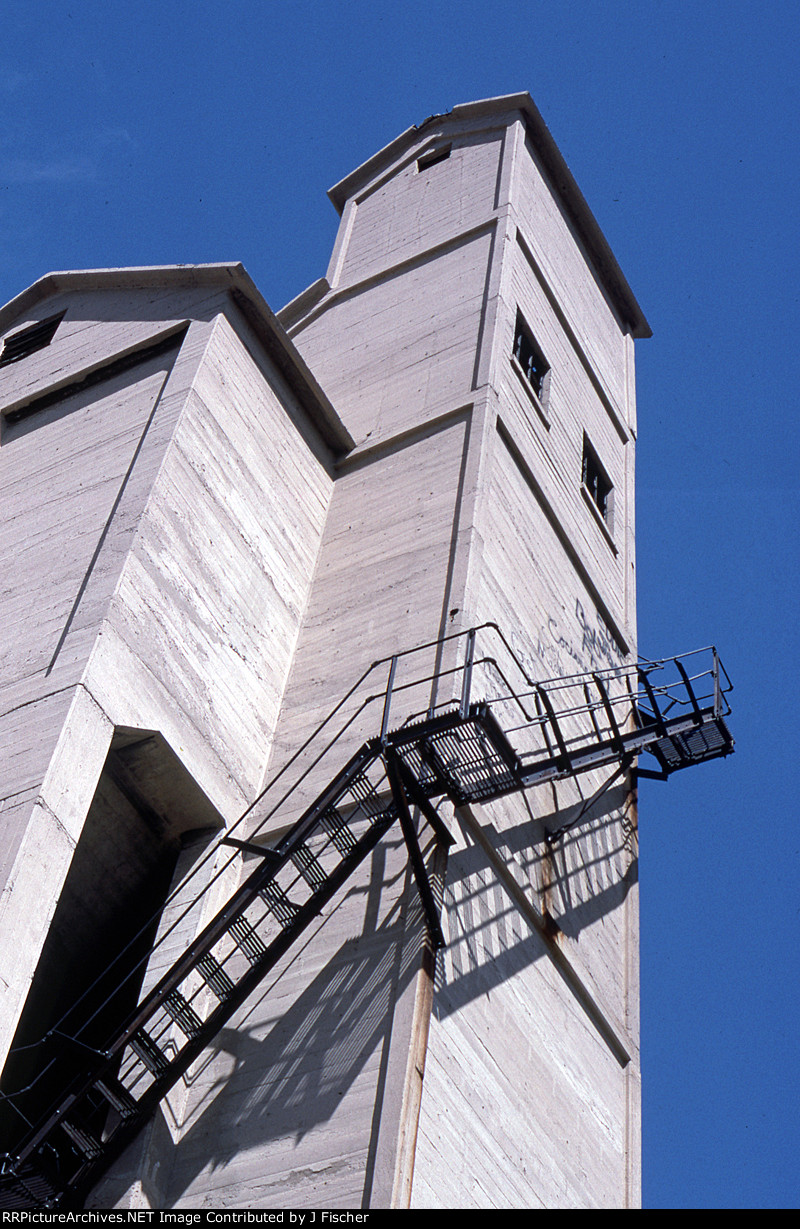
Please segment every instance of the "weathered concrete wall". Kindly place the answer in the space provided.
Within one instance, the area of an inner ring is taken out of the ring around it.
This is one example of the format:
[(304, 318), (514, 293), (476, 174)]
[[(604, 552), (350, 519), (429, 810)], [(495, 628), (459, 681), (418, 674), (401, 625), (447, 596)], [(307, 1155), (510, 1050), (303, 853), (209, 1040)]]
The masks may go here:
[[(340, 469), (325, 530), (316, 575), (284, 699), (268, 774), (272, 778), (370, 665), (415, 644), (435, 640), (446, 626), (460, 499), (460, 485), (469, 435), (469, 415), (457, 414), (433, 428), (425, 428), (362, 459), (355, 458)], [(387, 662), (371, 673), (329, 733), (336, 731), (369, 694), (377, 697), (350, 725), (320, 771), (314, 773), (294, 804), (297, 809), (311, 800), (333, 774), (365, 740), (379, 733), (389, 668)], [(393, 703), (391, 723), (396, 726), (413, 709), (427, 705), (430, 687), (399, 694)], [(413, 664), (421, 676), (434, 668), (432, 651)]]
[[(462, 843), (449, 860), (445, 910), (451, 943), (440, 962), (427, 1055), (411, 1206), (634, 1207), (638, 1200), (638, 997), (635, 808), (627, 778), (618, 779), (560, 840), (550, 847), (545, 834), (577, 819), (585, 802), (612, 777), (608, 771), (535, 789), (462, 815)], [(623, 664), (635, 650), (632, 501), (633, 411), (629, 340), (585, 262), (568, 221), (543, 186), (540, 172), (518, 135), (512, 208), (504, 222), (506, 260), (496, 306), (490, 418), (496, 424), (484, 436), (489, 459), (474, 508), (476, 539), (482, 543), (481, 564), (464, 599), (478, 624), (489, 618), (505, 629), (525, 669), (538, 681)], [(521, 311), (551, 368), (546, 400), (535, 398), (511, 357), (517, 311)], [(589, 437), (614, 485), (614, 525), (605, 524), (580, 487), (584, 431)], [(529, 247), (519, 233), (523, 223), (537, 236)]]
[(623, 1125), (626, 1116), (625, 1089), (618, 1060), (575, 999), (574, 992), (552, 960), (548, 944), (505, 887), (482, 849), (467, 839), (449, 856), (446, 907), (449, 946), (441, 956), (427, 1056), (413, 1186), (412, 1207), (547, 1207), (616, 1207), (624, 1202), (626, 1159)]
[(157, 1180), (167, 1207), (358, 1207), (370, 1203), (378, 1146), (377, 1122), (384, 1099), (392, 1094), (388, 1076), (395, 1011), (419, 964), (419, 915), (398, 908), (398, 892), (406, 883), (406, 855), (395, 840), (384, 841), (343, 892), (269, 976), (250, 1002), (226, 1025), (210, 1053), (191, 1071), (180, 1127), (173, 1127), (174, 1147), (152, 1151), (144, 1174), (144, 1194), (156, 1155), (162, 1166)]
[[(1, 457), (5, 490), (15, 499), (0, 542), (10, 582), (2, 603), (12, 649), (4, 667), (0, 736), (9, 752), (3, 775), (3, 812), (8, 823), (4, 852), (9, 881), (0, 906), (3, 930), (3, 1043), (8, 1046), (116, 727), (159, 731), (225, 816), (233, 819), (249, 801), (262, 775), (278, 705), (307, 594), (331, 488), (328, 450), (237, 308), (222, 292), (156, 294), (133, 290), (126, 295), (98, 292), (55, 297), (39, 313), (68, 308), (52, 346), (3, 371), (13, 406), (75, 381), (195, 318), (173, 350), (84, 388), (14, 424), (4, 420)], [(74, 366), (67, 368), (73, 338)]]
[[(347, 202), (330, 274), (332, 289), (292, 326), (299, 346), (335, 396), (356, 439), (372, 444), (425, 418), (470, 403), (468, 444), (462, 458), (442, 629), (491, 619), (507, 630), (526, 668), (538, 679), (620, 664), (635, 647), (632, 487), (634, 413), (630, 338), (587, 259), (567, 212), (556, 203), (525, 140), (524, 125), (513, 120), (502, 138), (486, 132), (420, 173), (413, 148)], [(544, 834), (578, 815), (582, 794), (571, 782), (477, 809), (466, 845), (451, 857), (446, 905), (454, 945), (435, 996), (412, 1181), (408, 1161), (397, 1156), (393, 1198), (421, 1206), (619, 1206), (637, 1202), (637, 1000), (634, 809), (625, 780), (585, 812), (582, 826), (550, 851)], [(393, 566), (367, 543), (385, 544), (373, 522), (369, 490), (378, 473), (365, 465), (360, 501), (367, 515), (354, 519), (340, 478), (325, 540), (341, 539), (339, 562), (327, 573), (323, 554), (282, 717), (283, 757), (370, 660), (428, 635), (426, 586), (438, 593), (436, 566), (399, 576), (410, 601), (387, 603), (376, 625), (372, 593)], [(517, 309), (523, 313), (551, 367), (546, 406), (530, 395), (511, 359)], [(585, 432), (614, 485), (614, 520), (606, 523), (580, 486)], [(417, 559), (436, 516), (435, 505), (409, 503), (427, 488), (425, 467), (388, 528), (413, 537)], [(455, 213), (472, 232), (465, 241), (448, 243), (439, 194), (451, 190), (455, 174), (465, 187)], [(426, 456), (440, 504), (453, 479), (441, 446), (431, 443)], [(323, 671), (327, 632), (342, 650)], [(378, 500), (402, 498), (389, 484), (374, 488)], [(582, 785), (585, 798), (603, 783), (594, 773)], [(514, 1094), (521, 1081), (530, 1096), (514, 1111)], [(460, 868), (469, 862), (471, 879), (465, 894)], [(339, 614), (343, 600), (353, 611), (347, 622)], [(475, 824), (486, 840), (475, 847)]]
[[(581, 816), (578, 825), (550, 847), (545, 834), (577, 819), (582, 805), (612, 774), (588, 773), (580, 783), (562, 782), (479, 808), (465, 818), (465, 843), (449, 857), (445, 900), (450, 945), (441, 962), (427, 1054), (411, 1206), (522, 1206), (624, 1206), (637, 1201), (638, 973), (636, 957), (636, 816), (628, 785), (619, 781)], [(552, 664), (534, 676), (549, 677), (557, 653), (571, 666), (582, 645), (541, 645)]]
[[(419, 1127), (412, 1206), (482, 1206), (609, 1207), (636, 1203), (638, 1166), (636, 1109), (628, 1090), (638, 1082), (635, 810), (626, 780), (616, 782), (554, 846), (548, 845), (545, 834), (577, 819), (582, 805), (612, 774), (607, 770), (529, 791), (477, 809), (467, 817), (463, 845), (449, 857), (445, 901), (451, 946), (440, 960)], [(488, 497), (478, 622), (490, 616), (509, 629), (514, 648), (530, 675), (541, 680), (617, 665), (623, 660), (552, 525), (503, 440), (498, 436)]]
[(556, 299), (573, 325), (600, 380), (616, 403), (624, 406), (626, 398), (625, 330), (586, 254), (585, 248), (542, 169), (541, 159), (530, 139), (525, 139), (525, 153), (517, 156), (514, 195), (518, 225), (536, 261), (553, 290)]
[[(404, 1078), (415, 981), (421, 960), (420, 922), (402, 843), (385, 841), (313, 928), (270, 975), (261, 991), (225, 1030), (219, 1055), (198, 1067), (173, 1130), (175, 1151), (163, 1197), (179, 1206), (358, 1206), (388, 1202), (393, 1173), (385, 1174), (387, 1151), (393, 1164), (394, 1138), (386, 1142), (383, 1114), (400, 1121), (399, 1086)], [(435, 429), (425, 429), (342, 467), (334, 489), (312, 589), (278, 723), (268, 776), (272, 777), (364, 668), (415, 633), (421, 640), (437, 637), (445, 611), (468, 421), (462, 413)], [(313, 799), (359, 744), (379, 731), (383, 704), (372, 704), (278, 817), (283, 825)], [(155, 1144), (144, 1165), (169, 1163)], [(379, 690), (386, 678), (385, 668), (369, 688)], [(429, 690), (415, 698), (425, 704)]]
[[(3, 578), (2, 613), (10, 652), (4, 659), (0, 694), (5, 866), (5, 889), (0, 904), (0, 925), (4, 934), (2, 978), (9, 989), (3, 994), (0, 1052), (5, 1053), (101, 769), (114, 728), (80, 683), (146, 496), (140, 478), (156, 469), (164, 452), (156, 434), (149, 429), (178, 349), (173, 350), (17, 422), (2, 424), (0, 467), (8, 509), (0, 536)], [(29, 383), (38, 393), (45, 387), (36, 355), (8, 370), (20, 384), (15, 368), (30, 365)], [(112, 342), (100, 325), (95, 339), (100, 352)]]
[[(406, 855), (390, 841), (352, 881), (322, 927), (281, 963), (259, 996), (227, 1027), (218, 1056), (201, 1064), (143, 1147), (131, 1151), (94, 1198), (214, 1206), (357, 1205), (391, 1198), (395, 1146), (421, 950), (418, 910), (408, 897)], [(272, 778), (369, 663), (416, 642), (436, 638), (447, 624), (470, 429), (469, 401), (483, 314), (492, 235), (484, 233), (441, 253), (437, 262), (423, 256), (361, 294), (359, 288), (330, 305), (302, 334), (304, 353), (350, 428), (366, 445), (339, 466), (309, 595), (280, 711), (269, 769)], [(324, 505), (313, 474), (294, 457), (278, 494), (291, 530), (280, 545), (291, 578), (291, 551), (310, 536), (300, 517)], [(158, 673), (180, 697), (179, 711), (191, 714), (201, 679), (208, 699), (205, 661), (180, 693), (172, 679), (193, 666), (192, 644), (205, 644), (209, 632), (198, 617), (198, 628), (177, 626), (163, 644), (181, 646), (181, 657), (161, 665), (162, 651), (137, 651), (136, 660), (159, 661)], [(278, 818), (284, 824), (322, 787), (355, 747), (379, 729), (382, 705), (376, 701), (351, 728), (326, 763)], [(249, 672), (284, 662), (280, 620), (277, 640), (256, 640), (244, 654)], [(183, 565), (194, 589), (205, 584), (213, 562)], [(246, 719), (249, 676), (237, 683), (239, 712), (230, 716), (235, 728)], [(180, 539), (157, 547), (160, 560), (182, 559)], [(160, 498), (156, 489), (132, 557), (132, 566)], [(305, 498), (295, 513), (290, 482), (296, 469)], [(221, 391), (217, 386), (205, 399), (217, 417)], [(158, 482), (171, 492), (170, 454)], [(379, 694), (387, 676), (385, 667), (368, 687)], [(154, 637), (142, 603), (141, 636)], [(257, 714), (268, 730), (273, 714), (268, 705)], [(197, 382), (201, 383), (213, 360), (210, 346)], [(173, 447), (190, 435), (183, 421)], [(225, 351), (225, 380), (230, 383), (230, 353)], [(399, 698), (393, 723), (407, 711)], [(429, 692), (413, 696), (416, 705), (427, 703)], [(170, 574), (157, 590), (170, 594)], [(256, 436), (251, 445), (257, 453), (266, 443)], [(146, 605), (157, 610), (155, 590)], [(229, 484), (239, 498), (237, 475)]]
[[(336, 287), (353, 286), (404, 262), (417, 259), (439, 245), (451, 245), (455, 237), (483, 224), (496, 206), (497, 183), (505, 130), (503, 126), (479, 133), (456, 133), (447, 140), (432, 138), (411, 151), (349, 202), (341, 238), (329, 276)], [(417, 159), (427, 148), (438, 149), (451, 146), (446, 160), (418, 169)]]
[[(119, 574), (121, 561), (132, 534), (136, 513), (141, 513), (143, 493), (140, 489), (133, 517), (120, 516), (120, 500), (131, 501), (130, 469), (136, 459), (144, 466), (150, 458), (140, 456), (150, 419), (178, 349), (174, 353), (144, 362), (142, 366), (16, 423), (3, 423), (1, 464), (7, 511), (0, 536), (3, 583), (2, 599), (6, 650), (0, 668), (5, 710), (11, 721), (20, 704), (39, 700), (77, 680)], [(22, 728), (8, 741), (19, 748), (29, 715), (21, 713)], [(33, 770), (29, 748), (22, 743), (27, 773)], [(12, 784), (14, 775), (4, 764), (4, 786)]]
[(114, 597), (103, 638), (92, 661), (88, 682), (117, 726), (160, 729), (219, 808), (233, 818), (251, 800), (261, 778), (315, 563), (332, 487), (324, 448), (303, 419), (300, 407), (275, 373), (258, 367), (225, 317), (220, 316), (211, 331)]
[(391, 267), (377, 280), (333, 292), (293, 338), (316, 373), (358, 444), (375, 445), (432, 420), (444, 412), (469, 403), (473, 395), (476, 353), (484, 320), (487, 279), (493, 247), (492, 230), (488, 228), (449, 245), (436, 255), (422, 254), (409, 266)]
[[(449, 158), (420, 172), (413, 148), (348, 201), (329, 276), (333, 289), (294, 327), (300, 347), (337, 396), (356, 439), (372, 441), (469, 398), (472, 449), (463, 458), (446, 605), (458, 622), (494, 620), (507, 629), (526, 667), (538, 678), (621, 663), (635, 644), (632, 518), (633, 410), (630, 340), (565, 211), (555, 199), (520, 122), (513, 120), (501, 139), (486, 133), (454, 148)], [(576, 816), (581, 800), (573, 784), (486, 808), (472, 821), (486, 827), (488, 845), (455, 854), (447, 900), (450, 925), (481, 934), (464, 942), (473, 955), (484, 941), (486, 953), (468, 970), (456, 950), (435, 1002), (415, 1161), (413, 1205), (620, 1205), (636, 1199), (635, 1103), (628, 1069), (636, 1067), (635, 864), (632, 805), (624, 782), (586, 814), (583, 828), (550, 853), (543, 832)], [(511, 360), (517, 310), (521, 310), (551, 368), (546, 406), (532, 397)], [(580, 486), (585, 432), (614, 486), (614, 520), (605, 523)], [(512, 1086), (521, 1078), (532, 1091), (534, 1130), (550, 1141), (530, 1171), (518, 1147), (526, 1126), (512, 1110)], [(456, 177), (462, 186), (448, 245), (441, 204)], [(533, 1022), (527, 1000), (546, 995), (541, 978), (560, 1005)], [(466, 856), (474, 862), (475, 890), (459, 896), (457, 868)], [(474, 1052), (480, 1036), (481, 1078), (474, 1082), (463, 1057)], [(369, 630), (369, 600), (359, 585), (357, 610)], [(320, 589), (320, 611), (335, 612), (337, 597)], [(534, 1045), (506, 1044), (505, 1034), (526, 1036), (533, 1030)], [(314, 688), (313, 668), (296, 691), (307, 698)], [(503, 875), (516, 885), (515, 900), (503, 899)], [(474, 228), (466, 242), (452, 242), (460, 227)], [(587, 778), (587, 794), (600, 783)]]

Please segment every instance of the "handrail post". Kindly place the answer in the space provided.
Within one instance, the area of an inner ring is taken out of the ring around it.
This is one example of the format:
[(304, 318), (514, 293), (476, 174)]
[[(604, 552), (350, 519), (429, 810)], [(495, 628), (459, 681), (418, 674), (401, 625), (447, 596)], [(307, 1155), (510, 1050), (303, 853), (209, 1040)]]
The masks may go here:
[(476, 632), (476, 628), (471, 628), (467, 633), (467, 638), (460, 707), (460, 715), (463, 720), (468, 717), (470, 701), (472, 673), (473, 668)]
[(380, 737), (381, 744), (384, 745), (388, 731), (390, 710), (393, 686), (397, 663), (397, 655), (391, 657), (390, 666), (385, 695), (384, 705)]
[(722, 709), (722, 698), (719, 671), (719, 659), (716, 647), (712, 646), (713, 660), (714, 700), (714, 713), (715, 717), (720, 717)]

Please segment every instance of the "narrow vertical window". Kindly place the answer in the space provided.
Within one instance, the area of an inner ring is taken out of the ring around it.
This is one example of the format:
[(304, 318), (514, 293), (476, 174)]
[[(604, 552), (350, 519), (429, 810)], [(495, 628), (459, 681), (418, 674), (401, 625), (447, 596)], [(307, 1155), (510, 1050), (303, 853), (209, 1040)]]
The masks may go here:
[(550, 368), (521, 313), (518, 310), (516, 320), (513, 350), (513, 357), (516, 361), (515, 368), (522, 376), (543, 406), (546, 400), (548, 379)]
[(582, 487), (596, 508), (607, 527), (611, 532), (613, 519), (613, 486), (587, 437), (584, 435), (582, 466)]

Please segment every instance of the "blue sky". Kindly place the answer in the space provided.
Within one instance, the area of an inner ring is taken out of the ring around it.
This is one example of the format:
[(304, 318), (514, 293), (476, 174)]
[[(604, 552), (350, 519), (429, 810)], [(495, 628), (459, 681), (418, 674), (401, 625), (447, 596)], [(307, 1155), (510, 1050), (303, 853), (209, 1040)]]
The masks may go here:
[(735, 756), (641, 788), (641, 842), (645, 1205), (653, 1207), (780, 1207), (800, 1204), (797, 1046), (800, 847), (795, 719), (800, 441), (796, 405), (800, 383), (797, 237), (800, 10), (795, 2), (577, 0), (339, 1), (99, 4), (96, 0), (22, 3), (5, 4), (0, 66), (0, 301), (6, 301), (50, 269), (241, 259), (275, 310), (325, 271), (337, 221), (325, 189), (402, 130), (461, 101), (530, 89), (654, 328), (654, 338), (638, 345), (639, 448), (638, 533), (640, 649), (652, 657), (716, 642), (733, 682)]

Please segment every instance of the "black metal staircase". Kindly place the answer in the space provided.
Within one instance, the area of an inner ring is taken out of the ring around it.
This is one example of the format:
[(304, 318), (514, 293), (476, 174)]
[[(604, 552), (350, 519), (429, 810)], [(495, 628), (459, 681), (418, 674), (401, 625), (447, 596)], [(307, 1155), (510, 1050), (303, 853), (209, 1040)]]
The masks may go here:
[[(434, 891), (429, 882), (412, 814), (415, 807), (445, 845), (452, 841), (433, 804), (447, 798), (454, 804), (483, 803), (537, 784), (610, 766), (633, 768), (637, 757), (648, 751), (658, 766), (648, 774), (663, 778), (683, 767), (730, 753), (734, 745), (725, 722), (729, 682), (714, 650), (690, 673), (699, 655), (604, 669), (542, 683), (532, 680), (495, 626), (488, 625), (373, 665), (363, 678), (388, 664), (388, 682), (380, 695), (367, 698), (384, 702), (380, 734), (364, 743), (274, 848), (225, 836), (222, 841), (243, 855), (257, 855), (258, 865), (100, 1051), (87, 1047), (85, 1067), (44, 1117), (0, 1164), (0, 1209), (75, 1208), (217, 1033), (396, 821), (401, 825), (434, 945), (443, 943)], [(410, 683), (397, 683), (396, 669), (421, 650), (436, 650), (436, 668)], [(426, 708), (391, 727), (391, 709), (422, 684), (427, 688)], [(477, 632), (495, 637), (505, 657), (477, 655)], [(514, 689), (507, 682), (510, 661), (522, 683)], [(482, 699), (473, 701), (478, 671), (483, 676)]]

